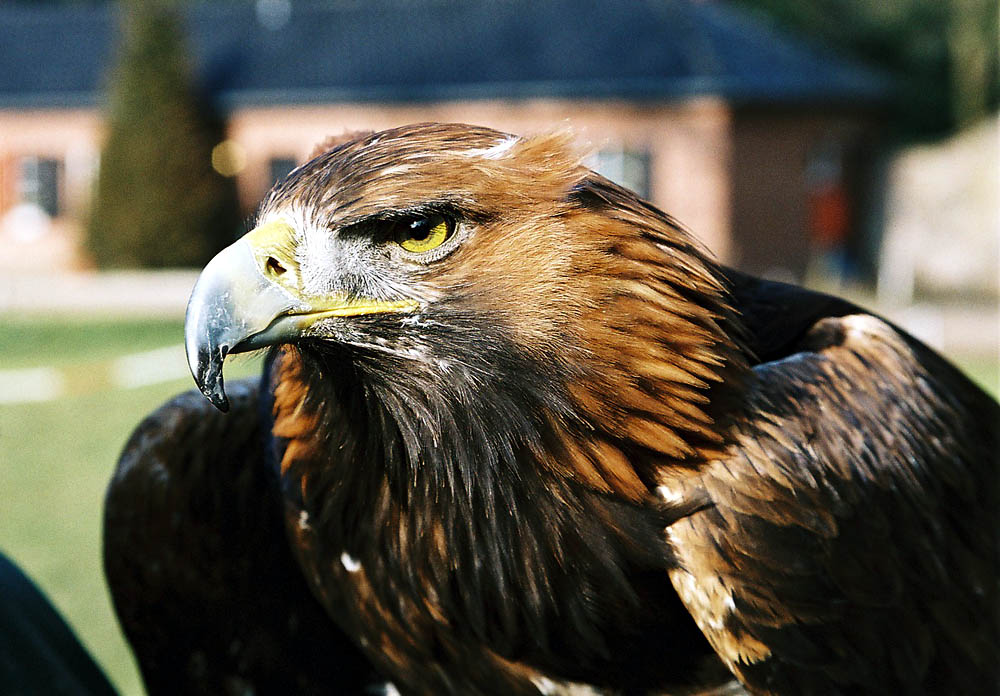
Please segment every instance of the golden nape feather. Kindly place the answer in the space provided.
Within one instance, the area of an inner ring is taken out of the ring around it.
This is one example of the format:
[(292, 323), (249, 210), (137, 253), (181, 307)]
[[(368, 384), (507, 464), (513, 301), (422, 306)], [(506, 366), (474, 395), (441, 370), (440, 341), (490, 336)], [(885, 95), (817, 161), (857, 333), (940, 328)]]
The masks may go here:
[[(127, 445), (107, 498), (105, 560), (115, 605), (151, 693), (364, 693), (380, 687), (408, 694), (663, 694), (994, 693), (997, 683), (997, 429), (1000, 407), (944, 360), (901, 330), (845, 301), (741, 274), (717, 263), (665, 213), (584, 167), (567, 134), (520, 137), (472, 125), (423, 124), (332, 139), (267, 195), (251, 232), (209, 263), (193, 291), (185, 330), (189, 361), (198, 387), (226, 415), (188, 393), (148, 417)], [(269, 350), (261, 382), (227, 389), (220, 370), (228, 353)]]

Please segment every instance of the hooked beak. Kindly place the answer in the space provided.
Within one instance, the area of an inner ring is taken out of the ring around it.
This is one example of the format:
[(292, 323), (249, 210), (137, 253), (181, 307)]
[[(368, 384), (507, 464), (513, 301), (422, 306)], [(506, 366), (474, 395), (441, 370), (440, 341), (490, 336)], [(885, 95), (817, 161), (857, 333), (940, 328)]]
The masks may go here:
[(225, 412), (229, 406), (224, 386), (222, 369), (226, 355), (254, 350), (300, 338), (317, 322), (328, 317), (407, 312), (417, 308), (416, 300), (381, 301), (333, 296), (314, 296), (302, 292), (299, 270), (294, 251), (294, 229), (283, 221), (274, 221), (255, 229), (222, 251), (209, 262), (195, 284), (187, 309), (185, 323), (185, 346), (189, 368), (198, 387), (214, 406)]

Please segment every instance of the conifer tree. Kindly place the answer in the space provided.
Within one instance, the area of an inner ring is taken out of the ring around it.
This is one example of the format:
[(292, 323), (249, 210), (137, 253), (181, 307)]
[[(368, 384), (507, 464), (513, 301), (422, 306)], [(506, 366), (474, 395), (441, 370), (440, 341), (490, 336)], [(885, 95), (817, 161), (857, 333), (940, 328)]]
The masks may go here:
[(176, 2), (165, 0), (127, 0), (122, 4), (123, 20), (118, 63), (110, 81), (106, 143), (102, 153), (96, 193), (88, 227), (88, 245), (100, 267), (160, 267), (201, 265), (235, 237), (241, 223), (234, 182), (212, 169), (211, 151), (224, 137), (224, 124), (213, 114), (206, 98), (195, 89), (182, 35), (180, 13)]

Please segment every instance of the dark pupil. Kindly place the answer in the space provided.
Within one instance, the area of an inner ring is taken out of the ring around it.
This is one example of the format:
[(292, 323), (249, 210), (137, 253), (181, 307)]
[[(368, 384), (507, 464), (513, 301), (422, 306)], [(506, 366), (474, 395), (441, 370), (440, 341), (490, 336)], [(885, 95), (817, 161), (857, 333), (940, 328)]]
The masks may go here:
[(420, 241), (426, 239), (429, 235), (433, 227), (427, 219), (412, 221), (410, 225), (409, 238)]

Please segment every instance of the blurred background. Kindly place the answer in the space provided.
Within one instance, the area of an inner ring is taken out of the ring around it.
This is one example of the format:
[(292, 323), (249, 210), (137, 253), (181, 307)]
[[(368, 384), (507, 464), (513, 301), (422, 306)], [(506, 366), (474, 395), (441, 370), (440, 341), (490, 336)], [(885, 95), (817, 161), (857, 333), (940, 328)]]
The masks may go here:
[[(103, 490), (127, 435), (141, 417), (174, 392), (189, 388), (181, 343), (183, 309), (200, 265), (244, 231), (262, 195), (329, 135), (430, 120), (477, 123), (521, 134), (571, 126), (594, 169), (640, 193), (682, 222), (724, 262), (755, 273), (841, 293), (889, 317), (939, 349), (990, 391), (998, 392), (1000, 249), (1000, 143), (997, 4), (994, 0), (640, 0), (629, 2), (585, 0), (263, 0), (239, 2), (51, 0), (0, 3), (0, 548), (26, 569), (56, 603), (123, 693), (141, 693), (140, 683), (111, 611), (100, 567), (100, 522)], [(254, 363), (235, 364), (234, 375), (253, 373)]]

